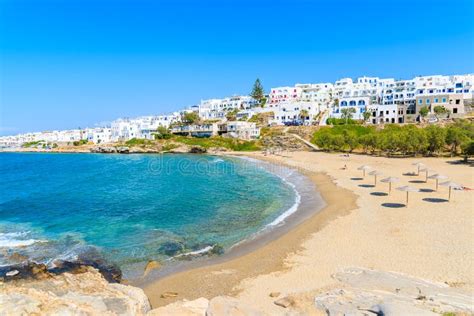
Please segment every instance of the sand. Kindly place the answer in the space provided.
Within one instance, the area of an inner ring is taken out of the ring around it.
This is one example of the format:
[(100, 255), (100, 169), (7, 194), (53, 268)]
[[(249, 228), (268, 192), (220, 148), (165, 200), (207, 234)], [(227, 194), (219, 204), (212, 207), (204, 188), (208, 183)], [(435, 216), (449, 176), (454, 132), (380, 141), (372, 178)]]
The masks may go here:
[[(474, 294), (474, 200), (473, 191), (453, 191), (452, 200), (447, 202), (448, 189), (441, 186), (437, 192), (428, 192), (435, 188), (435, 181), (421, 182), (425, 175), (411, 176), (403, 174), (416, 171), (411, 164), (416, 161), (422, 161), (432, 169), (469, 188), (474, 188), (474, 170), (471, 166), (455, 163), (460, 159), (428, 158), (390, 158), (359, 155), (345, 156), (318, 152), (285, 152), (278, 155), (264, 156), (258, 152), (246, 155), (293, 167), (306, 174), (313, 180), (327, 204), (323, 210), (284, 235), (253, 252), (227, 262), (178, 273), (156, 281), (144, 288), (154, 308), (181, 299), (211, 298), (218, 295), (230, 294), (251, 305), (270, 314), (281, 314), (284, 310), (273, 303), (275, 299), (268, 295), (272, 292), (282, 292), (281, 296), (291, 295), (297, 298), (296, 309), (311, 313), (312, 299), (316, 293), (338, 286), (338, 281), (331, 277), (334, 273), (353, 267), (399, 272), (423, 279), (446, 283)], [(389, 176), (399, 177), (401, 181), (393, 186), (411, 185), (425, 192), (411, 193), (408, 207), (404, 207), (406, 193), (395, 190), (389, 195), (381, 195), (389, 189), (386, 183), (378, 183), (376, 187), (371, 187), (374, 180), (371, 175), (361, 180), (362, 172), (356, 168), (364, 163), (384, 173), (379, 179)], [(163, 299), (159, 296), (168, 290), (179, 293), (178, 297), (171, 299)]]

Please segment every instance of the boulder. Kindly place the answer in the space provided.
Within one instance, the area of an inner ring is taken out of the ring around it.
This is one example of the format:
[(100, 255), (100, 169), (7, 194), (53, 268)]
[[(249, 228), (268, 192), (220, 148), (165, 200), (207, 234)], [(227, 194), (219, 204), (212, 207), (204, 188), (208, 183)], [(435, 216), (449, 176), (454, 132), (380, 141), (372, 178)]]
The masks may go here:
[(273, 298), (280, 296), (280, 292), (272, 292), (268, 295)]
[(160, 297), (163, 298), (174, 298), (178, 296), (178, 293), (176, 292), (165, 292), (161, 294)]
[(189, 153), (199, 154), (203, 154), (207, 152), (206, 148), (199, 146), (194, 146), (189, 149)]
[(144, 276), (148, 275), (148, 273), (155, 269), (159, 269), (161, 266), (162, 265), (158, 262), (153, 260), (150, 261), (149, 260), (146, 266), (145, 265)]
[[(51, 275), (47, 278), (41, 279), (19, 279), (4, 283), (0, 287), (0, 315), (29, 315), (33, 314), (44, 315), (144, 315), (151, 309), (148, 300), (142, 289), (120, 284), (107, 282), (97, 269), (88, 266), (85, 272), (76, 274), (68, 273), (57, 275)], [(39, 267), (37, 270), (43, 271)]]
[(285, 297), (275, 301), (274, 304), (281, 307), (286, 308), (287, 308), (293, 305), (294, 304), (294, 300), (291, 298), (289, 297)]
[(188, 316), (205, 316), (209, 304), (209, 300), (205, 298), (201, 298), (191, 301), (186, 300), (175, 302), (171, 304), (158, 308), (152, 310), (148, 312), (147, 316), (169, 316), (173, 315)]
[(229, 316), (257, 316), (264, 315), (263, 313), (244, 303), (234, 298), (226, 296), (219, 296), (210, 300), (209, 305), (206, 312), (206, 316), (220, 316), (224, 315)]

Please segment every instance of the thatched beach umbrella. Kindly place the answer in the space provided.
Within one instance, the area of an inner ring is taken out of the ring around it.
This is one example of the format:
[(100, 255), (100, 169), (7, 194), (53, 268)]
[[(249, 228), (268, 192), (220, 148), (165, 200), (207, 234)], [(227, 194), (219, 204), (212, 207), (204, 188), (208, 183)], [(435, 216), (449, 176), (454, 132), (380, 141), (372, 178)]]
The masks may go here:
[(419, 192), (419, 189), (414, 187), (408, 186), (401, 186), (403, 187), (398, 187), (397, 190), (406, 192), (406, 206), (408, 206), (409, 196), (409, 192)]
[(448, 200), (450, 200), (451, 196), (451, 190), (452, 188), (457, 189), (462, 189), (462, 185), (455, 183), (451, 181), (447, 181), (440, 184), (441, 186), (445, 186), (449, 187), (449, 196)]
[(383, 173), (379, 171), (375, 170), (373, 172), (372, 170), (369, 174), (369, 175), (373, 175), (374, 177), (374, 186), (376, 186), (377, 182), (377, 176), (382, 175)]
[(419, 169), (426, 167), (426, 165), (420, 162), (416, 162), (411, 165), (418, 167), (417, 168), (417, 174), (418, 176), (421, 170)]
[(440, 174), (435, 174), (430, 176), (427, 178), (432, 179), (436, 179), (436, 192), (438, 189), (438, 184), (439, 180), (443, 180), (448, 179), (448, 177)]
[(400, 180), (399, 178), (395, 177), (387, 177), (389, 178), (382, 179), (381, 182), (385, 183), (389, 183), (389, 195), (391, 191), (391, 183), (399, 182)]
[(422, 168), (420, 168), (420, 171), (425, 172), (425, 182), (427, 182), (428, 178), (429, 171), (430, 172), (435, 172), (435, 171), (430, 169), (426, 166)]
[(365, 177), (366, 170), (367, 171), (373, 168), (369, 167), (371, 166), (366, 165), (363, 165), (359, 167), (358, 170), (362, 170), (363, 172), (363, 177)]

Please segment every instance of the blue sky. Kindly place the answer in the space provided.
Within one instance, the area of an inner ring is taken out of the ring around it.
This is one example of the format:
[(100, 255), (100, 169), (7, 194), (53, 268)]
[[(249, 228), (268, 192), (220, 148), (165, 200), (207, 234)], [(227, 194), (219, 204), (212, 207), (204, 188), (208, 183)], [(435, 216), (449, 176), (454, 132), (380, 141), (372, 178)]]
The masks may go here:
[(325, 1), (295, 0), (291, 1), (223, 0), (0, 0), (0, 135), (15, 134), (20, 132), (93, 126), (120, 117), (164, 113), (197, 103), (201, 99), (239, 94), (248, 94), (256, 77), (260, 78), (267, 91), (273, 86), (307, 82), (331, 82), (341, 77), (371, 76), (409, 78), (416, 75), (474, 73), (474, 1), (413, 1)]

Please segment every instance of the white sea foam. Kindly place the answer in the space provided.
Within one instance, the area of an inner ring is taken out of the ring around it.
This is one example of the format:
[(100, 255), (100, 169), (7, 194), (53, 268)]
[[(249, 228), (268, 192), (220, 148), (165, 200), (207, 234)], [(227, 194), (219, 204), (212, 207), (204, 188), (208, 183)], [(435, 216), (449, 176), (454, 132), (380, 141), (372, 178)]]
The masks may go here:
[(175, 258), (191, 255), (197, 255), (201, 254), (206, 253), (213, 249), (213, 246), (207, 246), (203, 248), (198, 250), (185, 253), (174, 256), (168, 260)]
[(295, 201), (293, 205), (291, 207), (281, 214), (274, 220), (265, 227), (272, 227), (277, 226), (283, 224), (285, 219), (297, 211), (299, 206), (301, 202), (301, 196), (297, 190), (295, 185), (284, 178), (280, 177), (283, 181), (293, 188), (295, 195)]
[(211, 163), (219, 163), (224, 162), (224, 160), (220, 158), (217, 158), (213, 160), (212, 159)]
[(46, 242), (42, 240), (32, 239), (21, 239), (21, 238), (26, 236), (30, 233), (28, 231), (24, 231), (22, 232), (18, 232), (0, 233), (0, 248), (7, 248), (24, 247), (29, 246), (35, 243), (40, 242)]
[[(269, 228), (277, 226), (284, 224), (285, 219), (297, 211), (299, 206), (301, 202), (301, 196), (297, 189), (295, 184), (287, 180), (295, 171), (295, 170), (288, 168), (284, 167), (282, 168), (267, 170), (278, 177), (293, 189), (295, 196), (295, 200), (293, 205), (281, 214), (275, 219), (270, 223), (265, 226), (265, 228)], [(272, 165), (269, 163), (260, 161), (260, 160), (248, 157), (237, 157), (243, 160), (251, 161), (263, 169), (262, 164)], [(285, 174), (282, 172), (285, 171)]]

